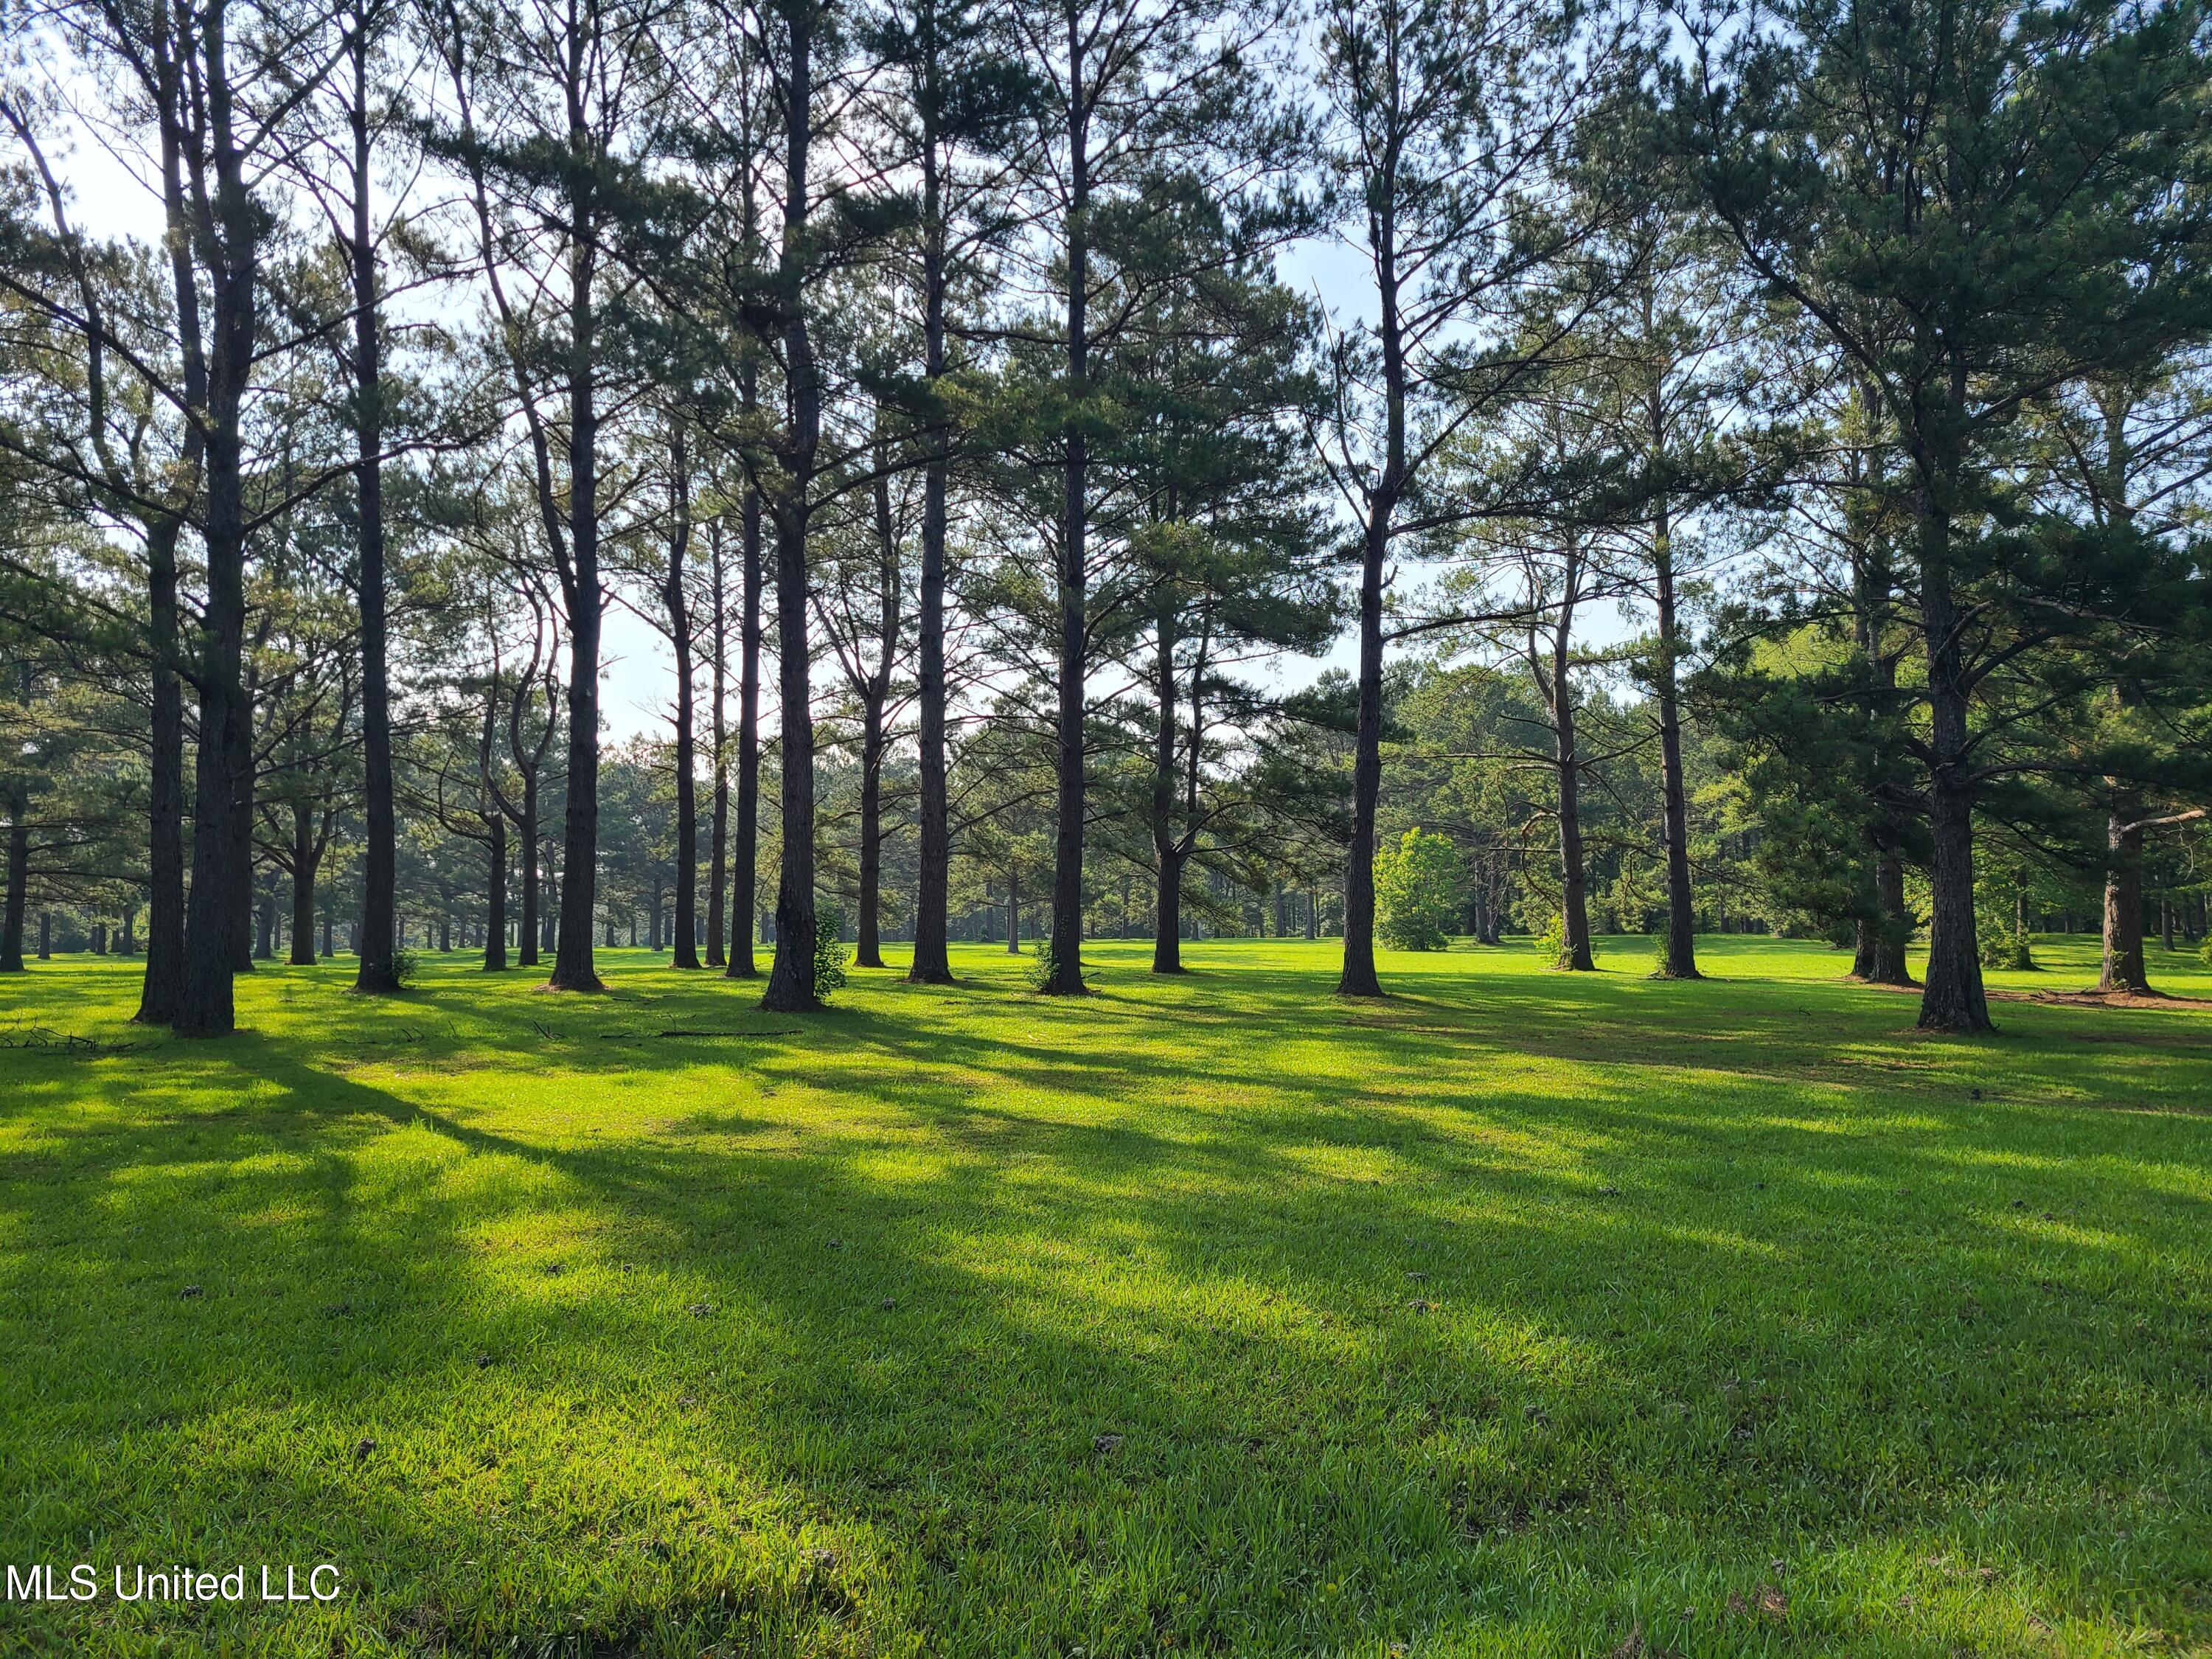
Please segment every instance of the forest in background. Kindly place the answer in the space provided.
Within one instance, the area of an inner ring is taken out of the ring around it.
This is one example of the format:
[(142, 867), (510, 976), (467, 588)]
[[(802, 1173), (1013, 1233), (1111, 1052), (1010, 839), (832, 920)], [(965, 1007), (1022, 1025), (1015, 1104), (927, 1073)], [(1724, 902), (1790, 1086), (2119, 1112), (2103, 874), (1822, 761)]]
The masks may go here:
[[(595, 988), (594, 949), (644, 944), (803, 1010), (902, 939), (916, 981), (949, 980), (951, 939), (1039, 940), (1041, 991), (1080, 993), (1085, 936), (1150, 936), (1164, 973), (1187, 936), (1340, 937), (1346, 994), (1381, 994), (1375, 947), (1527, 933), (1565, 970), (1592, 969), (1604, 935), (1648, 935), (1659, 974), (1693, 976), (1700, 930), (1829, 937), (1869, 981), (1908, 983), (1907, 944), (1924, 936), (1923, 1025), (1986, 1028), (1982, 966), (2030, 964), (2034, 931), (2100, 930), (2107, 991), (2148, 993), (2142, 940), (2205, 936), (2207, 473), (2212, 467), (2212, 87), (2202, 4), (1803, 3), (1691, 12), (1524, 0), (1327, 0), (1310, 15), (1266, 0), (577, 0), (51, 2), (8, 11), (21, 50), (0, 75), (0, 813), (8, 834), (0, 972), (56, 950), (143, 955), (142, 1019), (198, 1036), (232, 1029), (234, 974), (349, 952), (364, 992), (398, 989), (413, 950), (466, 947), (573, 991)], [(605, 730), (603, 633), (619, 607), (668, 642), (665, 731), (617, 742)], [(144, 189), (91, 215), (72, 161), (102, 148)]]

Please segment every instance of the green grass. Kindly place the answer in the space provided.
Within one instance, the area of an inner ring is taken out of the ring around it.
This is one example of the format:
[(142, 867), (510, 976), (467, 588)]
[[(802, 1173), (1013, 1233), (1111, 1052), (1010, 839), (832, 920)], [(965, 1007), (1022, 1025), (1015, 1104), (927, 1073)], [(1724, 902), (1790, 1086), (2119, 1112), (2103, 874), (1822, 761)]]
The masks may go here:
[[(1912, 998), (1836, 983), (1841, 957), (1806, 945), (1709, 939), (1707, 984), (1652, 983), (1644, 942), (1618, 942), (1595, 977), (1542, 973), (1526, 946), (1386, 959), (1387, 1004), (1332, 1000), (1334, 946), (1238, 941), (1193, 947), (1189, 979), (1154, 981), (1138, 945), (1096, 946), (1100, 996), (1066, 1005), (1026, 994), (1027, 964), (975, 947), (949, 993), (865, 973), (817, 1020), (763, 1016), (744, 988), (611, 951), (605, 999), (561, 998), (433, 957), (420, 991), (386, 1003), (348, 995), (349, 966), (260, 971), (241, 988), (244, 1036), (195, 1046), (133, 1030), (128, 967), (72, 960), (0, 985), (0, 1029), (93, 1040), (0, 1051), (0, 1557), (13, 1562), (339, 1565), (346, 1590), (327, 1607), (0, 1606), (0, 1650), (69, 1653), (1138, 1654), (1592, 1655), (1655, 1654), (2044, 1655), (2212, 1650), (2212, 1011), (2001, 1004), (1996, 1039), (1922, 1037)], [(2045, 944), (2051, 971), (1996, 982), (2049, 989), (2094, 977), (2086, 941)], [(2168, 990), (2212, 994), (2212, 975), (2179, 956), (2152, 964)]]

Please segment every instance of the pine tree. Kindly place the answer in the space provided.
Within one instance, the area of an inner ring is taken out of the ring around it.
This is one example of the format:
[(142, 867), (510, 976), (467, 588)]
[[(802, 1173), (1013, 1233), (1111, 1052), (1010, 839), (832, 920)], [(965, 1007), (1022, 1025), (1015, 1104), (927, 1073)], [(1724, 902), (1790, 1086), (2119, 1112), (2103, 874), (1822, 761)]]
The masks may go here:
[(1724, 12), (1698, 18), (1688, 51), (1667, 70), (1669, 144), (1694, 198), (1712, 211), (1750, 273), (1797, 307), (1867, 382), (1896, 428), (1911, 519), (1906, 573), (1924, 664), (1931, 946), (1920, 1016), (1923, 1027), (1961, 1032), (1990, 1029), (1974, 933), (1973, 815), (1983, 773), (1976, 702), (1987, 677), (2042, 641), (2066, 636), (2077, 617), (2130, 612), (2158, 586), (2155, 560), (2140, 538), (2014, 536), (1998, 451), (2021, 410), (2075, 379), (2124, 374), (2205, 328), (2207, 292), (2177, 257), (2203, 239), (2212, 205), (2202, 131), (2202, 9), (2191, 0), (2146, 6), (2079, 0), (2025, 10), (2002, 0), (1799, 0), (1771, 30)]

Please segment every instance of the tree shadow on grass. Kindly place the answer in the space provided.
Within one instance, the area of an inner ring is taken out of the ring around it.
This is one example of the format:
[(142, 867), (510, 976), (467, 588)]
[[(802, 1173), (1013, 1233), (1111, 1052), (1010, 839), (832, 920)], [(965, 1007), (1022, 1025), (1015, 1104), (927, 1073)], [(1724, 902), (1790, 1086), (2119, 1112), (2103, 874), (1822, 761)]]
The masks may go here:
[[(2201, 1553), (2154, 1515), (2132, 1549), (2084, 1574), (2079, 1529), (2113, 1521), (2115, 1483), (2203, 1510), (2170, 1437), (2204, 1414), (2190, 1340), (2138, 1334), (2144, 1318), (2203, 1306), (2175, 1270), (2202, 1190), (2118, 1192), (2078, 1115), (1910, 1085), (1826, 1116), (1788, 1059), (1729, 1069), (1652, 1055), (1562, 1077), (1497, 1075), (1596, 1017), (1533, 999), (1487, 1015), (1424, 1001), (1416, 1029), (1352, 1035), (1339, 1075), (1260, 1071), (1272, 1047), (1292, 1046), (1297, 975), (1254, 974), (1243, 1021), (1129, 1000), (1101, 1019), (1175, 1023), (1175, 1054), (1055, 1045), (1079, 1020), (952, 1027), (903, 993), (864, 1000), (735, 1067), (701, 1044), (610, 1057), (594, 1034), (533, 1044), (526, 1017), (495, 1004), (345, 1070), (301, 1058), (277, 1035), (89, 1068), (26, 1060), (33, 1164), (3, 1192), (12, 1293), (27, 1291), (40, 1397), (76, 1391), (65, 1431), (40, 1426), (16, 1470), (39, 1539), (81, 1534), (271, 1553), (316, 1530), (386, 1567), (363, 1619), (469, 1646), (580, 1635), (611, 1650), (720, 1637), (771, 1650), (920, 1641), (932, 1651), (1327, 1647), (1527, 1620), (1528, 1650), (1607, 1647), (1666, 1596), (1698, 1601), (1724, 1637), (1726, 1595), (1753, 1590), (1767, 1559), (1991, 1544), (2022, 1601), (2088, 1617), (2121, 1592), (2166, 1608)], [(715, 1078), (743, 1103), (665, 1109), (623, 1134), (587, 1140), (494, 1097), (461, 1099), (460, 1060), (485, 1071), (531, 1063), (592, 1082), (649, 1072), (684, 1091)], [(1799, 1595), (1800, 1645), (1919, 1651), (1929, 1632), (1843, 1592)], [(2184, 1121), (2134, 1120), (2121, 1156), (2202, 1170), (2202, 1129)], [(1778, 1042), (1790, 1015), (1754, 1006), (1736, 1029)], [(2030, 1054), (2005, 1076), (2089, 1076)], [(832, 1089), (844, 1112), (763, 1094)], [(684, 1022), (715, 999), (680, 988)]]

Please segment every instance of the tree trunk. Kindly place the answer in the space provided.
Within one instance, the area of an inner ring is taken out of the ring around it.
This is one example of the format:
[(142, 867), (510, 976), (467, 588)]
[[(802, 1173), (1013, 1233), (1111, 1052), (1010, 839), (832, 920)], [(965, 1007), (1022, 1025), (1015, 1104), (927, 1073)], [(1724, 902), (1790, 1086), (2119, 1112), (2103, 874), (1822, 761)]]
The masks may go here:
[(540, 882), (536, 772), (532, 769), (526, 772), (522, 781), (522, 802), (517, 832), (521, 866), (520, 920), (517, 933), (517, 966), (535, 968), (539, 963)]
[(30, 839), (27, 792), (19, 785), (12, 787), (6, 799), (10, 819), (5, 876), (4, 909), (0, 909), (0, 973), (26, 972), (23, 951), (27, 894)]
[(1655, 977), (1700, 978), (1694, 955), (1694, 902), (1687, 847), (1688, 816), (1681, 748), (1676, 666), (1680, 647), (1669, 519), (1662, 506), (1656, 524), (1654, 549), (1658, 635), (1655, 687), (1659, 715), (1668, 913)]
[(310, 810), (303, 804), (294, 804), (291, 863), (292, 889), (292, 917), (289, 961), (292, 965), (313, 965), (316, 960), (314, 934), (316, 904), (316, 878), (319, 855)]
[(257, 949), (253, 836), (255, 783), (252, 736), (256, 677), (248, 672), (242, 679), (238, 717), (232, 722), (229, 750), (230, 772), (234, 790), (229, 835), (233, 888), (233, 926), (231, 933), (231, 965), (234, 972), (253, 971), (256, 956), (267, 954)]
[(148, 921), (143, 997), (134, 1019), (147, 1024), (168, 1024), (175, 1019), (181, 1000), (184, 974), (185, 932), (184, 768), (185, 726), (182, 688), (178, 666), (180, 643), (176, 550), (179, 526), (173, 520), (149, 525), (148, 538), (151, 696), (149, 732)]
[(2145, 956), (2142, 887), (2142, 858), (2144, 833), (2140, 823), (2140, 803), (2122, 794), (2115, 794), (2109, 811), (2107, 871), (2103, 908), (2102, 967), (2099, 986), (2101, 991), (2150, 994)]
[(1555, 720), (1563, 923), (1565, 937), (1563, 957), (1559, 965), (1573, 972), (1595, 970), (1587, 911), (1585, 856), (1579, 814), (1579, 759), (1577, 749), (1576, 719), (1564, 681), (1555, 678)]
[[(600, 650), (605, 599), (599, 568), (597, 345), (595, 295), (597, 239), (587, 178), (572, 184), (572, 218), (566, 228), (568, 265), (567, 565), (561, 580), (568, 617), (570, 660), (562, 899), (550, 989), (593, 993), (604, 988), (594, 968), (592, 936), (596, 902)], [(551, 526), (557, 522), (556, 501), (541, 461), (541, 507)], [(571, 132), (576, 149), (588, 149), (590, 137), (574, 115)]]
[(1085, 994), (1081, 952), (1087, 659), (1087, 437), (1079, 412), (1088, 394), (1088, 216), (1090, 175), (1087, 137), (1089, 103), (1082, 74), (1085, 44), (1079, 27), (1079, 9), (1071, 3), (1066, 9), (1069, 69), (1066, 123), (1071, 187), (1066, 222), (1066, 394), (1072, 412), (1064, 427), (1063, 509), (1056, 583), (1059, 626), (1055, 833), (1049, 958), (1042, 989), (1053, 995)]
[(507, 969), (507, 854), (506, 819), (495, 805), (486, 816), (487, 879), (487, 908), (483, 952), (483, 970), (501, 972)]
[(1153, 974), (1169, 975), (1185, 972), (1180, 953), (1182, 916), (1180, 901), (1183, 860), (1173, 823), (1173, 803), (1176, 775), (1177, 696), (1175, 665), (1176, 635), (1172, 614), (1165, 607), (1156, 622), (1155, 701), (1156, 704), (1153, 764), (1148, 805), (1156, 878)]
[[(748, 484), (742, 507), (743, 588), (735, 842), (732, 849), (730, 939), (726, 975), (732, 978), (756, 978), (754, 943), (758, 926), (757, 866), (759, 738), (758, 735), (763, 585), (760, 499), (757, 490)], [(753, 403), (752, 370), (744, 370), (743, 400), (749, 410)]]
[(1183, 921), (1180, 902), (1183, 860), (1173, 849), (1157, 850), (1156, 920), (1152, 971), (1156, 974), (1177, 975), (1188, 972), (1181, 960), (1180, 947)]
[(223, 343), (215, 356), (224, 366), (210, 376), (219, 413), (209, 422), (204, 554), (206, 572), (198, 671), (200, 740), (195, 769), (193, 853), (183, 992), (174, 1026), (179, 1036), (226, 1036), (236, 1029), (232, 966), (237, 929), (234, 756), (246, 748), (239, 724), (246, 719), (241, 675), (245, 611), (245, 514), (239, 415), (254, 330), (250, 275), (228, 274), (217, 283), (216, 331)]
[(1008, 953), (1018, 955), (1021, 951), (1020, 901), (1018, 871), (1010, 864), (1007, 872), (1007, 884), (1006, 947)]
[[(943, 420), (933, 420), (928, 429), (921, 535), (919, 605), (919, 736), (918, 868), (914, 945), (908, 980), (916, 983), (951, 983), (948, 939), (950, 828), (945, 741), (947, 707), (945, 647), (949, 432)], [(925, 373), (933, 389), (946, 372), (944, 185), (933, 134), (926, 134), (923, 152), (924, 211), (922, 244)]]
[(811, 57), (812, 16), (802, 3), (787, 12), (788, 51), (784, 88), (785, 202), (779, 276), (789, 424), (780, 457), (785, 476), (785, 498), (775, 506), (775, 531), (781, 750), (781, 841), (775, 955), (763, 1008), (779, 1012), (811, 1012), (821, 1005), (815, 987), (814, 738), (811, 718), (807, 608), (807, 531), (820, 418), (820, 389), (805, 314), (804, 261), (808, 256), (808, 169), (812, 128)]
[(1377, 335), (1383, 381), (1385, 452), (1382, 471), (1369, 495), (1363, 527), (1352, 813), (1343, 886), (1343, 966), (1336, 994), (1347, 996), (1382, 996), (1374, 963), (1374, 865), (1382, 720), (1382, 579), (1390, 544), (1392, 519), (1407, 474), (1406, 413), (1407, 386), (1395, 245), (1395, 198), (1393, 188), (1376, 205), (1372, 254), (1378, 302)]
[(1387, 521), (1372, 506), (1364, 544), (1359, 620), (1359, 651), (1352, 832), (1345, 867), (1343, 964), (1336, 994), (1346, 996), (1377, 997), (1383, 995), (1376, 970), (1374, 955), (1374, 862), (1376, 849), (1376, 812), (1379, 796), (1382, 708), (1382, 579), (1388, 544)]
[(1877, 915), (1860, 915), (1853, 920), (1853, 962), (1847, 977), (1872, 983), (1881, 929), (1881, 918)]
[(1875, 896), (1878, 913), (1870, 969), (1863, 976), (1871, 983), (1910, 987), (1915, 984), (1909, 969), (1907, 953), (1912, 926), (1905, 908), (1903, 863), (1893, 853), (1879, 853), (1875, 866)]
[(729, 789), (726, 707), (727, 604), (724, 521), (719, 514), (711, 523), (713, 598), (713, 654), (711, 672), (713, 777), (710, 811), (708, 899), (704, 944), (704, 965), (710, 969), (726, 968), (725, 927), (727, 897), (727, 850)]
[(881, 865), (881, 776), (884, 749), (882, 698), (872, 695), (864, 701), (860, 840), (856, 967), (882, 968), (879, 932), (879, 895)]
[(355, 989), (385, 995), (400, 989), (393, 968), (397, 831), (391, 732), (385, 528), (381, 495), (382, 398), (376, 257), (370, 228), (370, 127), (367, 3), (356, 0), (350, 45), (354, 84), (349, 115), (352, 128), (352, 223), (349, 252), (355, 307), (353, 356), (358, 602), (362, 642), (362, 694), (364, 829), (362, 908)]
[(1921, 547), (1922, 613), (1925, 634), (1931, 763), (1928, 793), (1932, 852), (1930, 868), (1930, 946), (1918, 1024), (1923, 1028), (1964, 1034), (1991, 1030), (1976, 942), (1972, 782), (1969, 775), (1968, 696), (1958, 633), (1960, 621), (1949, 587), (1948, 517), (1924, 481), (1916, 500)]
[(1548, 695), (1555, 738), (1564, 946), (1559, 966), (1571, 971), (1595, 971), (1588, 917), (1586, 865), (1579, 812), (1580, 761), (1577, 718), (1572, 686), (1571, 629), (1579, 594), (1580, 549), (1571, 547), (1556, 627), (1552, 641)]
[(697, 863), (695, 720), (691, 624), (684, 577), (690, 537), (688, 460), (680, 428), (672, 441), (672, 482), (675, 529), (672, 536), (669, 568), (663, 594), (668, 614), (677, 677), (676, 725), (676, 865), (672, 966), (682, 970), (700, 968), (696, 934)]

